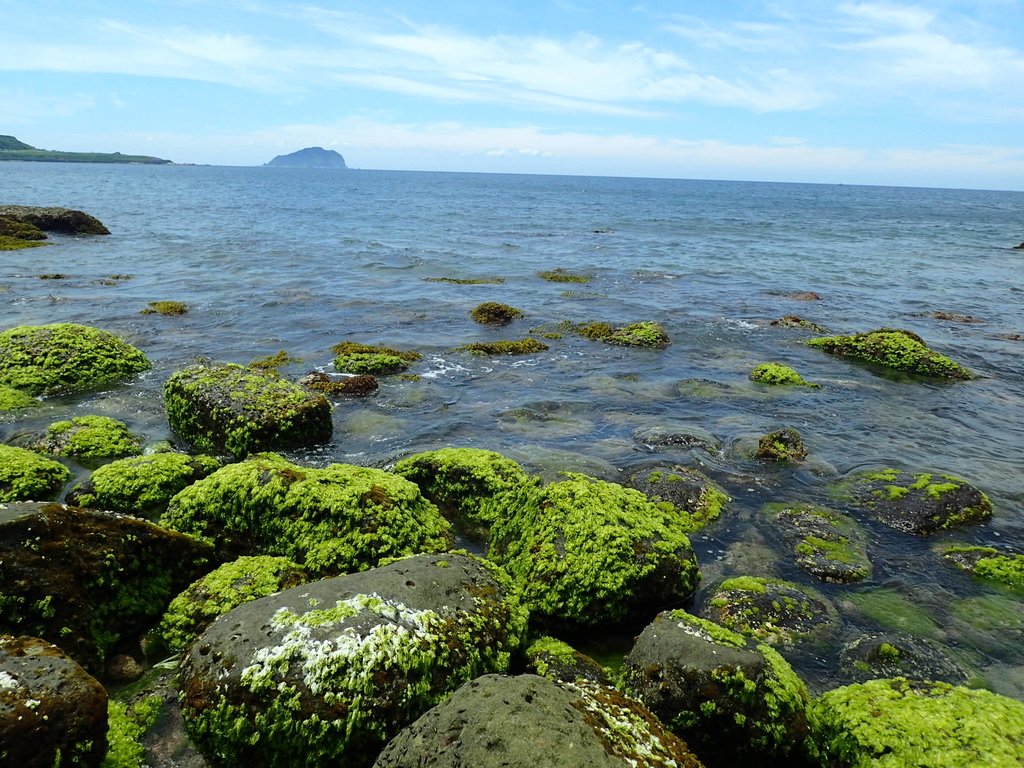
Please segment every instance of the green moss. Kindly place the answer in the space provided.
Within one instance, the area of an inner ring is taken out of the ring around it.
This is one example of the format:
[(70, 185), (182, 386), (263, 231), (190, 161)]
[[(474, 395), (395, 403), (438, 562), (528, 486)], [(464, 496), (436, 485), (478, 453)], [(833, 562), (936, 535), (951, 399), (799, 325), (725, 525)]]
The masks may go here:
[(1018, 593), (1024, 594), (1024, 554), (1004, 554), (995, 548), (974, 546), (949, 546), (944, 549), (942, 553), (945, 560), (981, 579), (1000, 585)]
[(28, 240), (13, 236), (0, 234), (0, 251), (11, 251), (48, 245), (48, 243), (38, 241)]
[(788, 645), (808, 640), (820, 640), (835, 629), (839, 622), (835, 609), (824, 597), (811, 588), (778, 579), (743, 576), (725, 580), (714, 592), (708, 601), (706, 613), (715, 621), (733, 631), (773, 645)]
[(340, 573), (374, 567), (382, 558), (442, 551), (452, 545), (451, 527), (432, 503), (424, 499), (416, 485), (396, 475), (375, 469), (335, 463), (321, 469), (299, 467), (274, 454), (261, 454), (239, 463), (228, 465), (176, 494), (160, 521), (164, 525), (215, 544), (227, 558), (258, 553), (288, 557), (316, 574)]
[(548, 350), (547, 345), (533, 338), (527, 338), (520, 340), (514, 340), (472, 343), (455, 348), (459, 351), (466, 351), (472, 354), (482, 356), (517, 355), (534, 354)]
[(454, 284), (457, 285), (480, 285), (503, 284), (507, 281), (501, 277), (493, 278), (463, 278), (441, 277), (424, 278), (426, 282)]
[(280, 350), (275, 354), (256, 359), (249, 363), (249, 367), (264, 370), (271, 370), (275, 371), (283, 367), (294, 364), (299, 364), (303, 362), (301, 358), (290, 355), (284, 350)]
[(175, 301), (162, 300), (149, 302), (147, 308), (141, 310), (140, 314), (159, 314), (167, 316), (183, 315), (187, 313), (188, 309), (187, 305), (181, 302)]
[(13, 216), (4, 215), (0, 215), (0, 237), (7, 237), (30, 241), (36, 241), (45, 240), (47, 237), (46, 233), (38, 227), (30, 222), (21, 220)]
[(808, 750), (813, 760), (825, 765), (901, 768), (924, 766), (931, 768), (962, 768), (966, 766), (1016, 767), (1024, 763), (1024, 703), (983, 690), (972, 690), (943, 683), (915, 682), (900, 678), (869, 681), (832, 690), (822, 695), (810, 708), (811, 737), (808, 741)]
[(820, 337), (808, 340), (807, 344), (835, 355), (868, 362), (884, 367), (930, 377), (960, 380), (972, 379), (973, 375), (969, 370), (952, 360), (929, 349), (918, 335), (903, 330), (883, 328), (875, 331), (847, 336)]
[(0, 333), (0, 383), (35, 396), (84, 391), (104, 386), (148, 369), (150, 365), (144, 354), (108, 332), (86, 326), (66, 323), (16, 327)]
[(584, 274), (571, 273), (562, 268), (558, 268), (554, 270), (537, 272), (538, 277), (551, 282), (564, 283), (574, 283), (583, 284), (591, 282), (592, 276)]
[(39, 401), (30, 395), (0, 383), (0, 411), (9, 411), (35, 407), (40, 405)]
[(590, 625), (614, 622), (691, 596), (700, 576), (684, 526), (637, 491), (577, 474), (567, 474), (567, 480), (545, 486), (528, 484), (484, 502), (484, 513), (494, 517), (488, 555), (504, 566), (525, 595), (525, 602), (541, 621), (551, 624)]
[(25, 449), (0, 444), (0, 502), (27, 501), (31, 500), (40, 501), (50, 500), (56, 497), (70, 477), (70, 472), (64, 465)]
[(155, 695), (130, 704), (112, 699), (108, 701), (108, 751), (99, 768), (146, 768), (148, 763), (146, 751), (141, 742), (144, 735), (154, 725), (163, 703), (162, 697)]
[(661, 325), (653, 321), (643, 321), (630, 324), (616, 329), (603, 340), (610, 344), (621, 346), (659, 348), (667, 347), (670, 343), (670, 338)]
[(160, 623), (159, 632), (169, 651), (175, 653), (183, 649), (215, 619), (241, 604), (305, 583), (309, 578), (305, 570), (287, 558), (266, 556), (243, 557), (219, 567), (194, 583), (172, 600)]
[(339, 372), (358, 374), (386, 375), (404, 372), (415, 362), (421, 359), (422, 355), (413, 351), (402, 351), (381, 345), (374, 346), (353, 342), (342, 342), (331, 347), (331, 351), (336, 355), (334, 364)]
[(86, 464), (142, 454), (141, 439), (131, 434), (124, 423), (112, 418), (98, 415), (87, 415), (53, 423), (48, 428), (46, 433), (36, 446), (39, 451), (53, 455), (72, 457)]
[(819, 388), (820, 385), (806, 381), (802, 376), (793, 369), (785, 365), (774, 363), (763, 363), (754, 368), (748, 377), (752, 380), (767, 385), (792, 385)]
[(677, 622), (678, 626), (689, 634), (694, 634), (708, 642), (725, 647), (740, 649), (748, 646), (748, 638), (711, 621), (691, 614), (682, 610), (674, 610), (669, 615), (672, 621)]
[(394, 468), (395, 473), (417, 484), (424, 495), (446, 513), (474, 539), (486, 538), (493, 519), (484, 515), (484, 509), (490, 515), (494, 508), (481, 505), (484, 500), (528, 482), (528, 476), (518, 463), (493, 451), (471, 448), (447, 448), (417, 454), (397, 463)]
[(476, 306), (470, 313), (472, 319), (481, 324), (504, 325), (516, 319), (524, 317), (524, 313), (519, 309), (506, 304), (495, 302), (485, 302)]
[(186, 487), (221, 467), (221, 462), (210, 456), (193, 456), (177, 453), (165, 452), (117, 460), (97, 468), (85, 482), (74, 487), (68, 494), (67, 502), (80, 506), (148, 517), (154, 517), (165, 510), (171, 498)]

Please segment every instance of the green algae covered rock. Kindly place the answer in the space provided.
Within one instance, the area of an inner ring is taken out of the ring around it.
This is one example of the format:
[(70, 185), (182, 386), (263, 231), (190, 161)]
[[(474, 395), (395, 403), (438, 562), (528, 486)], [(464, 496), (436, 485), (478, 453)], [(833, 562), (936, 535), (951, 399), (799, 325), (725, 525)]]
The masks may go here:
[(20, 410), (28, 408), (38, 407), (40, 404), (38, 400), (30, 395), (15, 389), (6, 385), (0, 384), (0, 411), (9, 411)]
[(792, 368), (778, 363), (763, 363), (754, 368), (748, 377), (752, 380), (767, 385), (790, 385), (814, 388), (820, 388), (820, 385), (807, 381)]
[(164, 393), (168, 422), (175, 433), (201, 451), (227, 453), (239, 459), (260, 451), (294, 448), (328, 441), (332, 434), (331, 405), (324, 397), (291, 383), (274, 372), (229, 364), (217, 366), (194, 366), (173, 374), (165, 384)]
[(0, 765), (21, 768), (51, 768), (58, 767), (97, 768), (103, 760), (107, 743), (107, 694), (102, 685), (56, 646), (35, 637), (0, 635)]
[(311, 583), (240, 605), (212, 624), (183, 654), (180, 670), (182, 714), (192, 738), (203, 753), (218, 765), (292, 766), (296, 764), (342, 768), (366, 768), (395, 734), (466, 682), (485, 674), (505, 672), (522, 643), (528, 617), (506, 576), (494, 565), (462, 553), (410, 557), (375, 569)]
[(58, 645), (93, 674), (103, 671), (107, 657), (120, 648), (138, 648), (138, 638), (160, 618), (171, 599), (208, 568), (213, 553), (210, 547), (183, 535), (131, 517), (49, 503), (22, 502), (0, 507), (0, 632), (35, 635)]
[(603, 340), (610, 344), (621, 346), (656, 348), (660, 349), (666, 347), (670, 344), (670, 338), (664, 329), (659, 323), (652, 321), (640, 321), (616, 329)]
[(403, 351), (380, 345), (375, 346), (352, 342), (342, 342), (331, 347), (331, 351), (335, 354), (334, 365), (339, 372), (354, 374), (368, 374), (376, 376), (399, 373), (407, 370), (415, 362), (423, 358), (420, 353), (413, 351)]
[(175, 495), (160, 523), (213, 544), (225, 560), (244, 555), (265, 554), (289, 557), (315, 574), (334, 574), (374, 567), (384, 558), (447, 550), (452, 542), (451, 526), (411, 481), (382, 470), (336, 463), (320, 469), (299, 467), (274, 454), (261, 454), (244, 461), (226, 466)]
[(540, 768), (701, 768), (699, 759), (640, 704), (607, 687), (591, 683), (560, 683), (532, 675), (509, 677), (488, 674), (462, 686), (450, 698), (429, 711), (394, 738), (374, 764), (374, 768)]
[(632, 475), (628, 480), (629, 486), (638, 490), (676, 514), (688, 533), (696, 532), (719, 518), (725, 506), (730, 500), (729, 496), (699, 469), (681, 466), (647, 468)]
[(986, 494), (960, 478), (947, 474), (911, 473), (892, 468), (861, 472), (847, 479), (834, 490), (836, 495), (868, 509), (879, 521), (897, 530), (924, 536), (982, 521), (992, 516), (992, 504)]
[(699, 580), (699, 572), (684, 521), (650, 501), (638, 491), (578, 474), (567, 473), (567, 480), (546, 485), (528, 484), (484, 502), (486, 514), (494, 517), (487, 555), (503, 566), (523, 591), (527, 604), (541, 625), (575, 627), (621, 622), (646, 615), (691, 597)]
[(795, 428), (784, 428), (764, 435), (759, 440), (758, 445), (754, 453), (754, 457), (762, 461), (777, 462), (798, 462), (806, 458), (808, 452), (800, 434)]
[(520, 309), (498, 302), (485, 302), (476, 306), (470, 313), (472, 319), (481, 324), (496, 325), (506, 325), (516, 319), (521, 319), (525, 315)]
[(968, 369), (948, 358), (931, 350), (918, 335), (904, 330), (883, 328), (878, 330), (847, 336), (820, 337), (808, 340), (807, 344), (837, 356), (866, 362), (887, 368), (928, 377), (956, 380), (967, 380), (975, 377)]
[(703, 611), (707, 618), (735, 632), (759, 639), (773, 646), (789, 646), (805, 642), (818, 642), (832, 635), (839, 628), (839, 618), (836, 609), (825, 597), (808, 587), (778, 579), (743, 576), (724, 580), (711, 594)]
[(71, 477), (70, 471), (64, 465), (26, 449), (0, 444), (0, 502), (23, 501), (36, 500), (40, 501), (54, 499)]
[(603, 685), (610, 685), (608, 671), (593, 659), (560, 640), (550, 636), (543, 636), (533, 640), (524, 651), (526, 671), (557, 682), (574, 682), (587, 681)]
[(287, 558), (266, 556), (242, 557), (223, 565), (196, 581), (172, 600), (160, 623), (159, 633), (169, 651), (175, 653), (182, 650), (219, 616), (246, 602), (306, 583), (309, 579), (307, 572)]
[(505, 340), (489, 342), (479, 342), (471, 343), (455, 348), (459, 351), (465, 351), (478, 356), (521, 355), (534, 354), (548, 350), (549, 346), (533, 338), (527, 338), (516, 340)]
[[(472, 448), (445, 448), (439, 450), (423, 452), (399, 461), (392, 471), (417, 485), (425, 497), (437, 505), (446, 516), (463, 529), (474, 540), (486, 539), (493, 519), (484, 515), (482, 502), (498, 494), (515, 488), (529, 480), (529, 476), (517, 462), (494, 451)], [(493, 506), (487, 508), (488, 515), (497, 511)]]
[(150, 367), (150, 363), (143, 353), (109, 332), (86, 326), (68, 323), (58, 323), (49, 325), (16, 327), (0, 333), (0, 383), (35, 396), (73, 393), (94, 389), (123, 380)]
[(900, 678), (874, 680), (829, 691), (814, 702), (809, 711), (811, 737), (808, 741), (810, 755), (819, 765), (840, 768), (918, 768), (964, 768), (968, 766), (987, 766), (991, 768), (1015, 768), (1024, 763), (1024, 703), (983, 690), (972, 690), (943, 683), (915, 682)]
[(51, 423), (42, 438), (32, 446), (41, 453), (72, 458), (87, 466), (94, 466), (105, 460), (136, 456), (142, 453), (141, 439), (130, 433), (126, 424), (113, 418), (96, 415), (87, 415)]
[(901, 677), (916, 680), (945, 682), (953, 684), (962, 684), (968, 682), (968, 675), (950, 655), (947, 648), (936, 641), (904, 634), (888, 632), (864, 634), (844, 646), (840, 653), (840, 674), (844, 680), (855, 682), (864, 682), (872, 679)]
[(764, 508), (765, 515), (780, 532), (790, 545), (797, 565), (805, 571), (826, 582), (850, 583), (870, 578), (872, 566), (867, 554), (867, 540), (859, 526), (849, 517), (823, 507), (811, 504), (789, 504), (771, 503)]
[(738, 765), (781, 764), (789, 753), (797, 754), (807, 731), (806, 714), (807, 692), (804, 684), (775, 649), (680, 610), (662, 612), (639, 635), (624, 662), (621, 685), (626, 693), (638, 699), (711, 765)]
[(1024, 555), (1003, 553), (992, 547), (957, 545), (947, 545), (940, 550), (944, 561), (980, 579), (997, 584), (1014, 592), (1024, 594)]
[(165, 511), (172, 497), (191, 484), (209, 475), (222, 466), (219, 460), (209, 456), (166, 452), (134, 457), (117, 460), (97, 468), (88, 479), (72, 488), (66, 498), (68, 504), (129, 514), (150, 519), (156, 518)]

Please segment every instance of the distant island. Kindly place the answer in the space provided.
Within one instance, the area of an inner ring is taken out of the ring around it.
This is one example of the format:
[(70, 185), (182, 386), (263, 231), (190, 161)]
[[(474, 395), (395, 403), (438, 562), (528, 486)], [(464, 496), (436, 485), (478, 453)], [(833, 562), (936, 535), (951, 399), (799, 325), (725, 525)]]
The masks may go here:
[(172, 161), (156, 157), (140, 155), (127, 155), (119, 153), (73, 152), (39, 149), (8, 135), (0, 135), (0, 161), (20, 161), (80, 163), (123, 163), (146, 164), (172, 164)]
[(332, 168), (346, 169), (347, 165), (342, 155), (334, 150), (326, 150), (321, 147), (309, 147), (290, 154), (277, 156), (265, 166), (270, 167)]

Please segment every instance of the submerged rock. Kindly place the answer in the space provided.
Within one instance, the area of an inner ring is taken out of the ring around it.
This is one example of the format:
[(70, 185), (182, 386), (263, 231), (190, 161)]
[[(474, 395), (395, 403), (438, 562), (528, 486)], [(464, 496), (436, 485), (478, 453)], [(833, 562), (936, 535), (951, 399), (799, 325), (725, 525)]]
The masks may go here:
[(64, 465), (26, 449), (7, 445), (0, 445), (0, 502), (29, 501), (43, 501), (55, 498), (70, 478), (72, 474)]
[(209, 456), (165, 452), (116, 460), (98, 468), (86, 480), (72, 488), (65, 500), (70, 504), (154, 519), (164, 512), (173, 496), (185, 488), (210, 474), (221, 466), (221, 461)]
[(96, 415), (87, 415), (51, 423), (41, 438), (32, 445), (35, 450), (49, 455), (70, 457), (86, 466), (95, 466), (104, 461), (142, 454), (142, 439), (130, 433), (125, 423), (109, 417)]
[(504, 574), (498, 568), (464, 554), (414, 556), (381, 568), (312, 583), (243, 604), (216, 620), (184, 653), (180, 670), (182, 713), (189, 731), (200, 750), (222, 765), (292, 765), (299, 754), (303, 765), (365, 768), (400, 729), (449, 696), (458, 686), (483, 674), (505, 671), (522, 641), (527, 618)]
[(644, 494), (653, 501), (670, 506), (675, 514), (679, 515), (687, 532), (695, 532), (717, 519), (730, 499), (728, 495), (700, 470), (682, 466), (658, 466), (646, 468), (628, 477), (627, 484)]
[(957, 380), (966, 380), (974, 377), (971, 371), (950, 359), (931, 350), (918, 335), (905, 330), (883, 328), (878, 330), (847, 336), (820, 337), (808, 340), (807, 344), (838, 356), (867, 362), (883, 367), (929, 377)]
[(805, 329), (817, 333), (827, 333), (827, 330), (822, 326), (796, 315), (786, 315), (770, 322), (770, 325), (774, 326)]
[(160, 617), (171, 598), (203, 572), (213, 553), (209, 547), (188, 537), (135, 518), (48, 503), (18, 503), (0, 507), (0, 588), (3, 610), (0, 614), (0, 631), (38, 636), (54, 643), (89, 670), (100, 674), (111, 651), (122, 641), (129, 646)]
[(622, 685), (627, 694), (635, 696), (694, 749), (709, 766), (782, 764), (790, 753), (798, 754), (807, 730), (805, 711), (807, 703), (806, 687), (775, 649), (677, 609), (661, 613), (641, 632), (623, 665)]
[(823, 507), (810, 504), (768, 504), (765, 509), (766, 516), (790, 544), (796, 564), (803, 570), (824, 581), (839, 583), (851, 583), (871, 577), (872, 568), (866, 549), (866, 538), (862, 530), (851, 518)]
[(914, 680), (944, 682), (954, 684), (965, 684), (969, 677), (950, 656), (945, 648), (937, 642), (909, 635), (893, 633), (871, 633), (862, 636), (843, 647), (840, 656), (840, 675), (847, 680), (862, 682), (873, 679), (902, 677)]
[(799, 432), (792, 428), (784, 428), (762, 436), (754, 453), (754, 457), (762, 461), (779, 462), (798, 462), (807, 457), (807, 449)]
[(815, 701), (810, 710), (811, 737), (808, 742), (810, 756), (824, 766), (933, 766), (937, 768), (958, 768), (962, 766), (990, 766), (994, 768), (1015, 768), (1024, 763), (1024, 703), (983, 690), (972, 690), (943, 683), (919, 682), (896, 678), (869, 681), (828, 691)]
[(465, 351), (475, 355), (484, 356), (515, 355), (535, 354), (549, 349), (548, 345), (533, 338), (528, 338), (518, 340), (506, 340), (490, 342), (478, 342), (468, 344), (455, 348), (459, 351)]
[(529, 484), (485, 502), (495, 508), (484, 513), (495, 517), (487, 555), (504, 566), (522, 591), (525, 600), (540, 625), (552, 627), (580, 627), (622, 622), (646, 615), (691, 597), (699, 580), (699, 569), (682, 521), (631, 488), (570, 473), (567, 480), (544, 486)]
[(353, 375), (335, 378), (326, 373), (320, 372), (313, 372), (301, 378), (297, 383), (310, 390), (333, 396), (367, 397), (377, 392), (379, 385), (376, 377), (368, 374)]
[(374, 567), (384, 558), (447, 550), (452, 542), (451, 526), (411, 481), (382, 470), (335, 463), (321, 469), (300, 467), (274, 454), (261, 454), (244, 461), (226, 466), (175, 495), (160, 523), (214, 544), (225, 560), (244, 555), (266, 554), (289, 557), (315, 574), (329, 575)]
[(24, 636), (0, 635), (0, 764), (20, 768), (53, 768), (57, 766), (96, 768), (103, 762), (107, 745), (107, 694), (102, 685), (57, 647), (41, 639)]
[(374, 764), (374, 768), (469, 768), (536, 768), (541, 765), (556, 768), (700, 768), (701, 763), (685, 744), (660, 724), (641, 704), (630, 700), (609, 687), (586, 683), (559, 683), (533, 675), (508, 676), (486, 675), (463, 685), (449, 699), (430, 710), (394, 738)]
[(979, 522), (991, 517), (992, 505), (987, 495), (962, 479), (947, 474), (911, 473), (892, 468), (857, 473), (839, 484), (835, 490), (837, 495), (867, 509), (881, 522), (899, 531), (925, 536)]
[(0, 333), (0, 383), (34, 396), (75, 393), (94, 389), (123, 380), (150, 367), (150, 363), (143, 353), (109, 332), (86, 326), (68, 323), (58, 323), (50, 325), (16, 327)]
[(700, 449), (712, 454), (718, 452), (721, 447), (720, 441), (708, 431), (698, 426), (687, 424), (674, 425), (670, 423), (640, 429), (635, 432), (633, 436), (634, 441), (647, 449), (656, 451), (675, 448)]
[(194, 366), (173, 374), (163, 388), (169, 424), (176, 434), (200, 450), (211, 452), (226, 452), (239, 459), (260, 451), (295, 448), (328, 441), (332, 434), (331, 405), (324, 397), (293, 384), (272, 371), (262, 371), (231, 364), (216, 366)]
[(307, 571), (287, 558), (267, 556), (242, 557), (222, 565), (196, 581), (173, 599), (160, 622), (159, 634), (169, 652), (176, 653), (184, 649), (219, 616), (244, 603), (304, 584), (311, 580)]
[(493, 506), (485, 507), (483, 502), (502, 492), (509, 491), (529, 481), (529, 476), (517, 462), (493, 451), (471, 448), (446, 448), (438, 450), (423, 452), (399, 461), (392, 471), (416, 484), (426, 498), (438, 505), (442, 512), (474, 540), (486, 540), (493, 520), (491, 515), (500, 511)]
[(806, 642), (820, 642), (835, 632), (840, 622), (836, 609), (825, 597), (808, 587), (774, 578), (736, 577), (722, 582), (710, 595), (701, 613), (714, 622), (738, 633), (759, 639), (771, 645), (789, 646)]

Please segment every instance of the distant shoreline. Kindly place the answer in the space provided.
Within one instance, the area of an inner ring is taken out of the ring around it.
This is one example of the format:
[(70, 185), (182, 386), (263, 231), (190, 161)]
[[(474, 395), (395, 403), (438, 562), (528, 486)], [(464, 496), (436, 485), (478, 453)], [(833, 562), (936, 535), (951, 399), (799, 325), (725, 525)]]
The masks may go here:
[(63, 163), (108, 163), (131, 164), (167, 165), (175, 164), (169, 160), (155, 157), (139, 155), (126, 155), (118, 153), (69, 152), (61, 151), (32, 149), (34, 150), (0, 150), (0, 161), (17, 161)]

